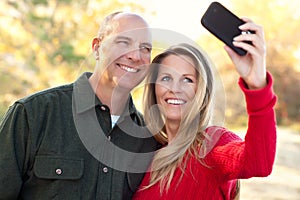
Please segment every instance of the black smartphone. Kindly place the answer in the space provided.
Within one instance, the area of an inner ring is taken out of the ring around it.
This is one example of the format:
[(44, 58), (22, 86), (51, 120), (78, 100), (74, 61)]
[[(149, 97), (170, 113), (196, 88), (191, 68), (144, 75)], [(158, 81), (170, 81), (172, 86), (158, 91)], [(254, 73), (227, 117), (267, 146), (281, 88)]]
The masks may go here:
[[(226, 8), (221, 4), (218, 2), (214, 2), (212, 3), (211, 3), (201, 19), (201, 23), (206, 29), (231, 48), (237, 53), (242, 56), (246, 54), (247, 53), (244, 49), (236, 47), (232, 44), (233, 40), (234, 37), (238, 35), (242, 34), (242, 32), (238, 27), (246, 22), (243, 21)], [(248, 33), (252, 33), (250, 32), (245, 32)]]

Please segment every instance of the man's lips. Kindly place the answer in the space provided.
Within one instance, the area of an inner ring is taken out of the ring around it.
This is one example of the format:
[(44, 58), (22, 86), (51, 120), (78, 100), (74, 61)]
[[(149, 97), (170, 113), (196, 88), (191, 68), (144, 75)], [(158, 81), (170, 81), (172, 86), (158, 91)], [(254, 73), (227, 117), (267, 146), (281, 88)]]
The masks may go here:
[(136, 73), (140, 71), (140, 69), (127, 66), (128, 65), (118, 64), (116, 65), (121, 68), (123, 70), (130, 73)]

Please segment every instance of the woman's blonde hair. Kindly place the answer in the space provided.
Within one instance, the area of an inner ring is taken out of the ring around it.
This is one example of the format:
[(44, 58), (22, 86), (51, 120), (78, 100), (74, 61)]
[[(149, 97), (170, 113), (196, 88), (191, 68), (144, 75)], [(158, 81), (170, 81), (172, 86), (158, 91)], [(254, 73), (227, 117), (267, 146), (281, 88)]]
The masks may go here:
[[(211, 105), (213, 94), (213, 85), (214, 81), (211, 67), (213, 66), (203, 51), (189, 44), (184, 44), (175, 45), (171, 47), (164, 52), (158, 55), (154, 58), (150, 67), (150, 72), (146, 79), (146, 84), (144, 92), (144, 116), (149, 129), (153, 133), (156, 140), (166, 147), (164, 147), (158, 151), (154, 157), (151, 167), (151, 176), (149, 185), (145, 188), (151, 187), (159, 181), (161, 194), (164, 190), (168, 190), (176, 168), (179, 166), (183, 174), (189, 156), (195, 156), (200, 159), (198, 156), (199, 149), (204, 137), (204, 132), (207, 127), (208, 126), (211, 114)], [(157, 105), (155, 90), (155, 85), (160, 65), (165, 58), (169, 56), (169, 55), (186, 56), (193, 60), (192, 64), (195, 68), (197, 81), (198, 86), (196, 90), (195, 96), (190, 105), (189, 110), (191, 112), (186, 112), (182, 119), (176, 136), (171, 143), (167, 145), (168, 141), (164, 126), (165, 120), (159, 110), (159, 105)], [(184, 158), (185, 154), (188, 156)]]

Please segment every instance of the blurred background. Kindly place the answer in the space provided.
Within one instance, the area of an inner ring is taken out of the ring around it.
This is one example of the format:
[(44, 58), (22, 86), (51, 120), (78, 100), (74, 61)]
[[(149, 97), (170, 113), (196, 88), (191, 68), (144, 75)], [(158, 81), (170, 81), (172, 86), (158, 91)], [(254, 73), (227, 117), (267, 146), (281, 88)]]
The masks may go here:
[[(96, 34), (103, 17), (112, 12), (121, 10), (139, 13), (148, 21), (151, 27), (168, 29), (185, 35), (199, 44), (209, 55), (214, 62), (221, 77), (226, 96), (225, 107), (226, 126), (235, 130), (243, 136), (247, 120), (242, 94), (237, 86), (238, 77), (223, 47), (224, 45), (201, 26), (200, 20), (206, 9), (212, 1), (204, 0), (187, 0), (183, 1), (161, 0), (113, 0), (107, 1), (99, 0), (1, 0), (0, 5), (0, 118), (2, 118), (9, 106), (18, 99), (37, 91), (74, 81), (83, 71), (94, 71), (91, 59), (91, 41)], [(300, 2), (296, 0), (284, 1), (280, 0), (250, 1), (228, 0), (221, 1), (220, 2), (238, 16), (247, 16), (264, 27), (267, 44), (267, 68), (273, 74), (275, 81), (274, 89), (279, 98), (276, 108), (276, 115), (279, 128), (278, 149), (274, 171), (270, 177), (262, 179), (256, 178), (248, 180), (242, 182), (242, 194), (241, 199), (300, 199), (300, 160), (298, 155), (300, 151), (300, 41)], [(138, 105), (142, 94), (142, 90), (138, 90), (133, 94)]]

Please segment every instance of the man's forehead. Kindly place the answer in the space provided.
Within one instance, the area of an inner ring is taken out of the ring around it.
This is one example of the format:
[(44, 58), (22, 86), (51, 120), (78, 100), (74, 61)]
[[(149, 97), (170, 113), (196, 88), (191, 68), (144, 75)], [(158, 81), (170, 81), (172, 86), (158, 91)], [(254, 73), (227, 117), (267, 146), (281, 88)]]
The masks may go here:
[(128, 40), (137, 41), (145, 43), (152, 43), (152, 39), (150, 29), (148, 28), (137, 28), (139, 29), (135, 29), (123, 30), (117, 29), (110, 34), (110, 38), (127, 38)]
[(148, 28), (137, 28), (135, 29), (130, 29), (126, 30), (118, 29), (116, 30), (114, 35), (121, 35), (131, 37), (129, 36), (134, 37), (146, 38), (151, 36), (150, 29)]
[(112, 28), (117, 32), (137, 31), (150, 31), (148, 25), (142, 18), (135, 15), (126, 15), (118, 14), (111, 22)]
[(148, 27), (148, 23), (140, 16), (132, 13), (120, 13), (116, 15), (112, 18), (112, 22), (118, 22), (122, 24), (124, 23), (127, 24), (125, 23), (134, 24), (138, 24), (143, 26), (144, 27)]

